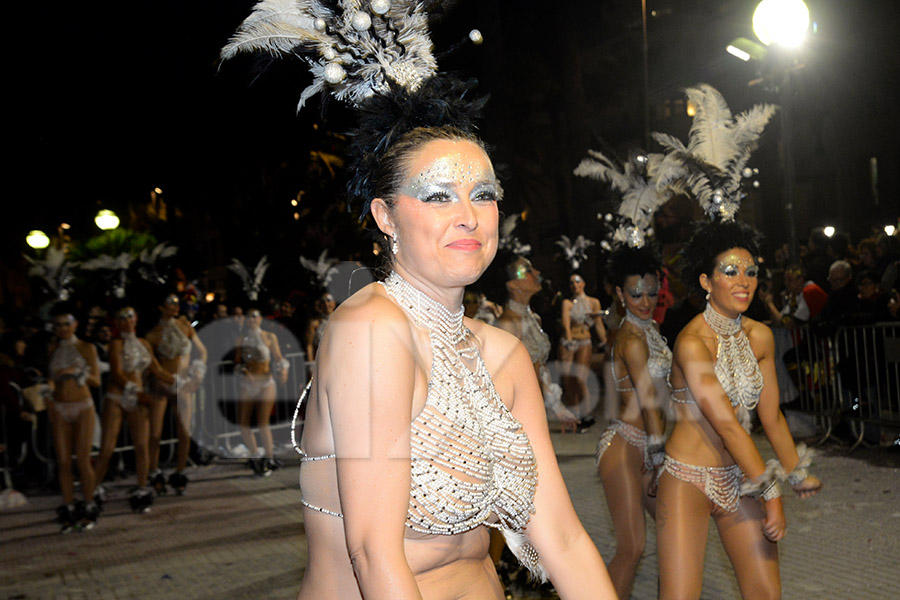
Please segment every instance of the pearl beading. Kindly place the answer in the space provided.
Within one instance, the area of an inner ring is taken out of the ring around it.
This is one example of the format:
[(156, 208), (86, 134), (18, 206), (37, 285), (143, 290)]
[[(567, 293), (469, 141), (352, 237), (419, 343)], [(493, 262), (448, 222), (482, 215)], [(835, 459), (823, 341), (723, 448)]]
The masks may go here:
[(542, 329), (537, 317), (528, 305), (509, 299), (507, 305), (508, 310), (520, 317), (522, 321), (522, 333), (521, 340), (526, 348), (533, 363), (546, 363), (552, 344), (548, 335)]
[(144, 344), (139, 340), (134, 332), (122, 332), (121, 337), (123, 341), (122, 354), (122, 368), (125, 373), (142, 373), (148, 368), (152, 361), (150, 354)]
[(764, 383), (759, 365), (748, 339), (741, 326), (741, 316), (731, 319), (717, 313), (708, 302), (702, 317), (717, 335), (717, 350), (714, 371), (733, 407), (739, 407), (739, 419), (746, 429), (749, 425), (749, 411), (755, 409), (758, 404)]
[[(468, 531), (480, 525), (501, 529), (508, 539), (522, 533), (535, 509), (533, 501), (537, 484), (536, 459), (525, 432), (498, 395), (482, 359), (474, 335), (463, 323), (463, 310), (452, 312), (413, 286), (395, 272), (382, 283), (388, 293), (409, 315), (414, 323), (428, 332), (432, 353), (432, 364), (425, 407), (411, 425), (411, 494), (406, 526), (417, 532), (440, 535), (451, 535)], [(540, 570), (538, 554), (529, 542), (516, 539), (516, 554), (522, 564), (534, 571)]]
[(667, 344), (666, 340), (653, 325), (654, 321), (650, 318), (642, 320), (626, 309), (625, 320), (643, 331), (648, 347), (648, 370), (652, 378), (658, 378), (667, 377), (671, 370), (673, 354)]

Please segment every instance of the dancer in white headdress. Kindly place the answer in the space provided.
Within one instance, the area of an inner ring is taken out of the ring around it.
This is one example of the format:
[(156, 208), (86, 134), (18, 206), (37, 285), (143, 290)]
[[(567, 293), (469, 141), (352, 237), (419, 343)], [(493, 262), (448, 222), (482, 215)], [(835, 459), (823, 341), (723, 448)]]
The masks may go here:
[(343, 302), (330, 318), (317, 354), (302, 436), (301, 489), (309, 556), (299, 599), (505, 598), (488, 549), (490, 528), (502, 530), (514, 553), (540, 577), (549, 576), (563, 599), (611, 598), (615, 595), (599, 553), (576, 516), (557, 465), (547, 426), (541, 393), (529, 354), (516, 337), (463, 315), (464, 288), (476, 281), (495, 255), (498, 239), (498, 205), (503, 193), (487, 153), (472, 132), (481, 102), (464, 83), (436, 72), (423, 3), (392, 0), (366, 2), (262, 2), (225, 53), (268, 36), (267, 50), (310, 51), (314, 81), (300, 102), (325, 88), (356, 105), (361, 121), (354, 135), (351, 197), (362, 202), (362, 215), (370, 212), (384, 242), (388, 276), (383, 282), (370, 284)]
[[(810, 453), (794, 444), (779, 405), (772, 331), (765, 325), (743, 316), (756, 292), (759, 270), (758, 235), (749, 227), (733, 220), (740, 202), (740, 175), (761, 131), (774, 109), (759, 105), (733, 120), (719, 92), (706, 85), (686, 91), (697, 110), (688, 147), (666, 136), (656, 137), (670, 148), (666, 159), (683, 166), (684, 182), (713, 221), (699, 226), (684, 250), (683, 278), (707, 292), (707, 309), (688, 323), (676, 339), (671, 380), (677, 421), (667, 443), (657, 502), (657, 523), (660, 571), (660, 598), (700, 598), (703, 576), (703, 561), (710, 516), (714, 519), (727, 554), (733, 564), (743, 598), (778, 598), (781, 592), (777, 543), (785, 535), (786, 525), (778, 480), (785, 477), (800, 497), (810, 497), (822, 487), (818, 479), (808, 473)], [(755, 410), (777, 457), (765, 464), (749, 435), (750, 411)]]

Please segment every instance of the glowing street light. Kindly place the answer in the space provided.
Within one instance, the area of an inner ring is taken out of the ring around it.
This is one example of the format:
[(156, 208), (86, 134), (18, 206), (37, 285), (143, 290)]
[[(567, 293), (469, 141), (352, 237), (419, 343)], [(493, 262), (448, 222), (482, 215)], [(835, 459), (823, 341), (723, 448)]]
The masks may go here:
[(758, 4), (753, 14), (752, 23), (753, 30), (756, 35), (766, 46), (775, 45), (791, 48), (799, 47), (805, 38), (810, 22), (809, 10), (803, 0), (764, 0)]
[(96, 214), (94, 221), (98, 228), (105, 231), (116, 229), (120, 223), (120, 219), (112, 210), (102, 209)]
[(834, 236), (836, 231), (835, 227), (831, 226), (827, 226), (823, 228), (823, 232), (826, 237), (830, 238)]
[(26, 237), (26, 242), (28, 246), (34, 249), (41, 249), (49, 247), (50, 239), (42, 230), (31, 230)]
[(894, 225), (885, 225), (884, 230), (885, 234), (889, 237), (894, 235), (896, 229)]

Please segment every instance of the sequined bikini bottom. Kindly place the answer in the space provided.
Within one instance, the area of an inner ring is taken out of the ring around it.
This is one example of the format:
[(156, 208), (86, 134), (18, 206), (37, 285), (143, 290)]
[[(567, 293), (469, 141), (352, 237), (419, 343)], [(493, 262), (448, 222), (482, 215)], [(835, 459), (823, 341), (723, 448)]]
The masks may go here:
[(737, 464), (724, 467), (700, 466), (684, 463), (666, 455), (664, 463), (664, 470), (676, 479), (694, 485), (715, 505), (728, 512), (736, 512), (740, 501), (740, 489), (744, 474)]

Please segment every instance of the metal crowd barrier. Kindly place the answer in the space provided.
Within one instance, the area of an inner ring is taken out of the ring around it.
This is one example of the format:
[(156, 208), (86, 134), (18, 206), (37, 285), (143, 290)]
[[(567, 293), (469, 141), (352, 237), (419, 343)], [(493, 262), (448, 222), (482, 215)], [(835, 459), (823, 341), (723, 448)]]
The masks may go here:
[(852, 450), (869, 438), (875, 438), (877, 444), (882, 427), (900, 428), (900, 323), (880, 323), (872, 325), (840, 328), (837, 332), (835, 342), (835, 353), (844, 401), (843, 413), (857, 437)]
[(855, 437), (850, 452), (867, 440), (878, 439), (882, 427), (900, 428), (900, 323), (879, 323), (879, 324), (839, 327), (832, 335), (813, 326), (805, 326), (795, 330), (796, 349), (793, 363), (788, 366), (799, 392), (799, 409), (816, 417), (819, 426), (824, 432), (819, 444), (829, 438), (838, 422), (842, 421), (848, 424)]

